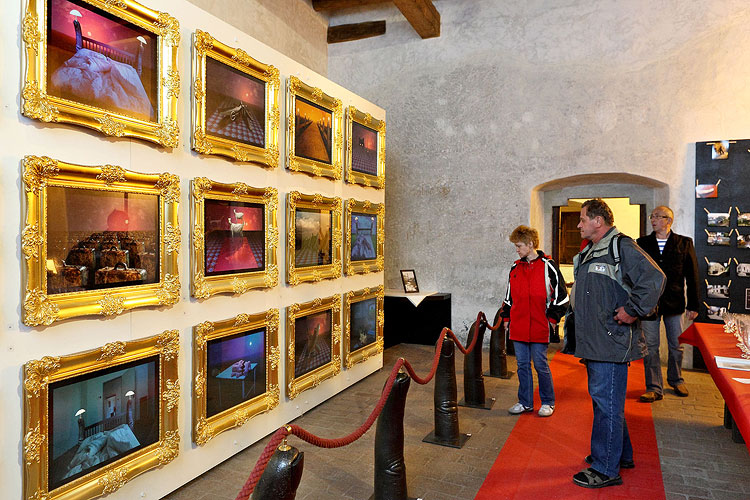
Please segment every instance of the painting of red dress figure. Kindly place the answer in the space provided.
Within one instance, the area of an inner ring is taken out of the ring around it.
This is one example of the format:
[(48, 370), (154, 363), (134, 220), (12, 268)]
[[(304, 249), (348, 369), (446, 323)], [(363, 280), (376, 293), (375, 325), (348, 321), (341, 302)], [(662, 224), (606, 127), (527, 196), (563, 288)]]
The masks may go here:
[(350, 305), (350, 328), (349, 351), (353, 352), (375, 342), (376, 338), (377, 314), (377, 298), (373, 297), (362, 301), (354, 302)]
[(332, 349), (331, 310), (321, 312), (295, 319), (295, 365), (294, 378), (299, 377), (316, 369), (332, 361)]
[(260, 80), (209, 57), (206, 57), (206, 129), (209, 134), (261, 148), (265, 147), (265, 83)]
[(378, 175), (377, 166), (377, 132), (356, 122), (352, 122), (352, 149), (351, 153), (352, 159), (352, 170), (358, 172), (376, 176)]
[(297, 208), (295, 218), (295, 267), (306, 267), (322, 265), (328, 265), (332, 263), (332, 251), (331, 212), (327, 210), (303, 209)]
[(206, 416), (210, 417), (250, 400), (266, 391), (265, 337), (267, 332), (264, 328), (254, 330), (212, 340), (207, 343)]
[(352, 261), (359, 261), (376, 259), (377, 255), (376, 251), (377, 243), (377, 215), (373, 214), (357, 213), (351, 213), (351, 253), (350, 257)]
[(155, 356), (122, 365), (96, 371), (49, 385), (49, 491), (59, 487), (128, 455), (159, 440), (159, 357)]
[(301, 157), (331, 165), (332, 161), (332, 112), (300, 97), (296, 97), (295, 104), (295, 155)]
[(209, 276), (265, 270), (265, 233), (264, 204), (206, 199), (204, 209), (205, 249), (205, 275)]
[(153, 283), (159, 282), (159, 195), (49, 186), (47, 190), (47, 258), (45, 264), (47, 276), (47, 294), (54, 294)]
[(47, 44), (47, 90), (50, 95), (136, 118), (151, 121), (156, 121), (158, 109), (158, 74), (157, 61), (158, 37), (153, 33), (108, 13), (81, 0), (47, 0), (48, 39)]

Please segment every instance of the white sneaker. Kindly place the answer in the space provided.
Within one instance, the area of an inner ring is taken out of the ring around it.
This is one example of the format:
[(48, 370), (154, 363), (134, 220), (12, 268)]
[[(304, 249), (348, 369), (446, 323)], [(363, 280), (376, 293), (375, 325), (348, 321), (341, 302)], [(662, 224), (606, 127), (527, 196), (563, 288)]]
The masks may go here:
[(527, 412), (529, 412), (533, 411), (533, 407), (527, 407), (523, 405), (519, 402), (516, 403), (507, 411), (511, 414), (515, 415)]
[(555, 406), (553, 405), (543, 404), (540, 408), (537, 414), (541, 417), (547, 417), (551, 416), (554, 412)]

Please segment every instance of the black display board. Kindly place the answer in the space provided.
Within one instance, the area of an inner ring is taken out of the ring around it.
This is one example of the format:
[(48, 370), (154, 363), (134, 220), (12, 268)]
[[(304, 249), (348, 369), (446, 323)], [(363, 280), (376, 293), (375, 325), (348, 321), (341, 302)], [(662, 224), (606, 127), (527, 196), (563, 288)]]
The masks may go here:
[[(723, 308), (736, 313), (750, 313), (750, 140), (700, 142), (696, 144), (695, 245), (698, 260), (700, 296), (702, 301), (697, 320), (702, 322), (721, 323), (720, 315)], [(710, 306), (720, 309), (709, 317)], [(720, 215), (729, 213), (728, 218)]]

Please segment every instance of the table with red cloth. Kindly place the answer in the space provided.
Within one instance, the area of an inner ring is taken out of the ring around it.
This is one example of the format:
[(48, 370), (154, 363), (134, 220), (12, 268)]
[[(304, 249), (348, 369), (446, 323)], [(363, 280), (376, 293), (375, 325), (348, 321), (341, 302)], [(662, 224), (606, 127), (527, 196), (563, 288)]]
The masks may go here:
[(725, 332), (723, 324), (694, 323), (679, 338), (680, 342), (697, 346), (703, 357), (708, 370), (721, 394), (739, 432), (742, 436), (749, 451), (750, 451), (750, 385), (733, 380), (733, 378), (750, 378), (750, 372), (732, 369), (718, 368), (716, 363), (715, 356), (741, 358), (741, 352), (737, 344), (737, 339), (733, 334)]

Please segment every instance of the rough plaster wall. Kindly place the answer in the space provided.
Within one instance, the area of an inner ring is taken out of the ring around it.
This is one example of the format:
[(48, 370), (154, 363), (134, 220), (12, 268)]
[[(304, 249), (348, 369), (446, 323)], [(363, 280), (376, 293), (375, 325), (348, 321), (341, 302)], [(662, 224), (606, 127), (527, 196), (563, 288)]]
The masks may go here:
[[(310, 0), (188, 0), (192, 3), (296, 61), (324, 76), (327, 74), (327, 34), (328, 22), (325, 16), (313, 10)], [(236, 42), (230, 40), (221, 40), (231, 46)]]
[[(453, 328), (458, 331), (481, 310), (493, 315), (503, 297), (508, 268), (516, 256), (506, 237), (515, 225), (543, 219), (543, 196), (532, 188), (551, 180), (581, 174), (628, 172), (656, 180), (668, 193), (664, 200), (688, 221), (693, 217), (694, 141), (750, 137), (750, 29), (750, 7), (745, 0), (648, 1), (586, 0), (536, 0), (510, 5), (502, 0), (433, 0), (442, 17), (442, 36), (422, 41), (395, 8), (352, 10), (331, 18), (331, 24), (387, 19), (387, 35), (329, 47), (329, 77), (387, 110), (386, 286), (399, 288), (398, 269), (415, 268), (421, 288), (453, 293)], [(689, 221), (681, 229), (691, 235)]]

